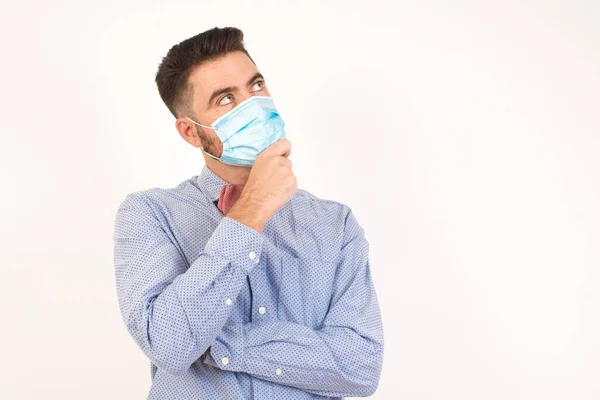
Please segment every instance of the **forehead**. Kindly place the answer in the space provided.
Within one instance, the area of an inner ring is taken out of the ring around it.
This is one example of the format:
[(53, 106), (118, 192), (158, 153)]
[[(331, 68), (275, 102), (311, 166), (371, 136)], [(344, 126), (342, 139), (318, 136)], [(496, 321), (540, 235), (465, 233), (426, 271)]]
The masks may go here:
[(204, 62), (191, 73), (187, 83), (193, 87), (194, 95), (194, 104), (198, 101), (206, 101), (212, 92), (230, 86), (244, 86), (253, 75), (258, 72), (257, 68), (247, 55), (240, 51), (234, 51), (218, 58), (214, 60)]

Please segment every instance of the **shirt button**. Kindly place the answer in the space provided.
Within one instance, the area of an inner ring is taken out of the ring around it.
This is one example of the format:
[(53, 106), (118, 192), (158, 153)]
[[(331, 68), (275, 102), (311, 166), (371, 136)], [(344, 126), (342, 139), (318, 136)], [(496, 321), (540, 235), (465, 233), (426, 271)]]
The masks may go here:
[(226, 357), (223, 357), (222, 360), (221, 359), (223, 365), (227, 365), (229, 361), (230, 360)]
[(256, 253), (253, 251), (252, 250), (249, 254), (249, 258), (254, 260), (256, 257)]
[(275, 372), (277, 376), (278, 375), (281, 375), (282, 371), (280, 368), (277, 368)]
[(255, 259), (255, 263), (259, 263), (260, 259), (260, 257), (258, 257)]
[(232, 304), (232, 300), (229, 298), (227, 299), (225, 300), (227, 301), (225, 301), (227, 305), (231, 305)]
[(259, 314), (263, 315), (264, 313), (265, 315), (266, 310), (267, 309), (263, 306), (261, 306), (258, 310)]

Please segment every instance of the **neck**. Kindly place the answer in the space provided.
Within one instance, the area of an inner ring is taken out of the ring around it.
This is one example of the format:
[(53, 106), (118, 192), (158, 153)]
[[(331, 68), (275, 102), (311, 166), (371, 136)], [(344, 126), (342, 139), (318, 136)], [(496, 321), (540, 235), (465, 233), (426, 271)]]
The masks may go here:
[(214, 173), (222, 179), (231, 184), (245, 184), (247, 180), (250, 173), (251, 167), (234, 166), (225, 164), (209, 157), (205, 156), (205, 161), (208, 168)]

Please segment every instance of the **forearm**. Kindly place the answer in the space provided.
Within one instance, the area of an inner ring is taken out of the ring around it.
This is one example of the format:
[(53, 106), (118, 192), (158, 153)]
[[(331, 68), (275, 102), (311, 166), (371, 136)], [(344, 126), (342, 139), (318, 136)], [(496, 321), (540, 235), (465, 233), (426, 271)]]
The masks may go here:
[(246, 274), (238, 267), (229, 264), (221, 265), (223, 261), (214, 262), (206, 260), (201, 256), (197, 265), (192, 265), (191, 270), (206, 267), (220, 268), (220, 272), (213, 278), (210, 286), (193, 286), (195, 270), (165, 288), (160, 294), (143, 298), (135, 302), (135, 306), (131, 307), (126, 326), (136, 342), (156, 366), (178, 376), (188, 370), (191, 364), (197, 360), (215, 338), (229, 316), (231, 305), (227, 304), (226, 299), (235, 299), (243, 285)]
[[(246, 276), (256, 264), (262, 247), (262, 238), (259, 233), (232, 219), (224, 218), (214, 231), (203, 250), (188, 269), (179, 251), (167, 238), (158, 234), (152, 236), (146, 232), (125, 232), (115, 236), (117, 287), (120, 309), (128, 330), (138, 345), (155, 365), (173, 374), (182, 374), (197, 360), (213, 341), (229, 316), (232, 304), (244, 284)], [(123, 216), (127, 209), (122, 209)]]
[(291, 386), (323, 396), (367, 396), (373, 393), (377, 386), (381, 369), (383, 345), (367, 335), (363, 335), (347, 327), (328, 327), (318, 330), (313, 330), (305, 326), (290, 322), (266, 320), (244, 324), (226, 324), (211, 346), (211, 350), (204, 362), (224, 370), (247, 373), (255, 377), (283, 385)]

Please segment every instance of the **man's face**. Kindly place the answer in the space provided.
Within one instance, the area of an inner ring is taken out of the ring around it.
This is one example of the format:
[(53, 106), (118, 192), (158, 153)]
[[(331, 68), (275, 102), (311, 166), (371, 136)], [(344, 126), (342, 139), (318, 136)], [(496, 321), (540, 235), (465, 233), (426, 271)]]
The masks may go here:
[[(196, 117), (195, 121), (203, 125), (210, 126), (213, 121), (234, 108), (242, 102), (252, 96), (271, 96), (265, 85), (264, 79), (253, 62), (242, 52), (236, 51), (227, 54), (219, 59), (202, 64), (190, 75), (188, 83), (193, 87), (193, 96), (192, 107)], [(222, 154), (223, 146), (214, 130), (194, 125), (200, 137), (201, 143), (207, 152), (217, 157)]]

